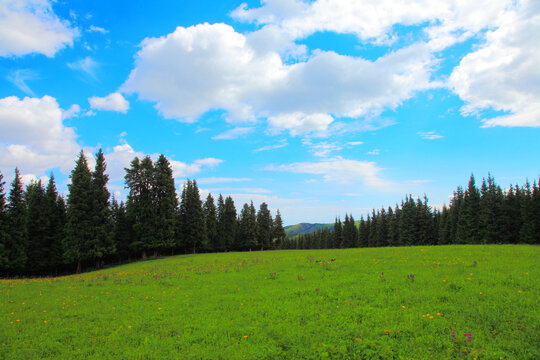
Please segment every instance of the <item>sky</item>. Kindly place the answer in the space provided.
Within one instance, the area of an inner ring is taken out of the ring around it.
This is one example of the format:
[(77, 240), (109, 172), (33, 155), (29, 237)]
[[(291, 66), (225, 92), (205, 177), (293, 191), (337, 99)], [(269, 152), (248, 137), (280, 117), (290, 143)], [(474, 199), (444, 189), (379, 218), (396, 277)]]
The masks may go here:
[(422, 197), (425, 193), (435, 209), (447, 203), (458, 185), (465, 186), (473, 173), (478, 183), (490, 173), (502, 187), (539, 179), (540, 169), (540, 42), (535, 34), (540, 34), (540, 1), (530, 0), (310, 0), (215, 1), (207, 0), (93, 0), (0, 0), (0, 169), (6, 182), (6, 193), (18, 167), (26, 184), (39, 178), (45, 181), (53, 173), (59, 190), (66, 195), (70, 174), (81, 148), (93, 167), (95, 153), (102, 147), (108, 165), (109, 189), (118, 199), (125, 199), (124, 169), (134, 157), (165, 155), (170, 160), (178, 190), (187, 178), (197, 180), (203, 199), (208, 193), (232, 196), (238, 210), (246, 202), (267, 203), (273, 214), (279, 208), (285, 224), (304, 222), (331, 222), (348, 212), (357, 219), (376, 208), (393, 206), (408, 194)]

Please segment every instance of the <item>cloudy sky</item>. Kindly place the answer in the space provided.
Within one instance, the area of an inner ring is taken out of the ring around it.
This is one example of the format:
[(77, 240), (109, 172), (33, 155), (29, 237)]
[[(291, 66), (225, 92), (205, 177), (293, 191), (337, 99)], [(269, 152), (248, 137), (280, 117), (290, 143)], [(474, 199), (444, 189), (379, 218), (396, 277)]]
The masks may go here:
[(267, 202), (272, 210), (281, 209), (286, 225), (301, 222), (332, 222), (335, 216), (351, 212), (357, 219), (371, 208), (392, 205), (401, 200), (405, 194), (428, 195), (433, 206), (444, 204), (457, 185), (465, 185), (472, 172), (480, 182), (490, 171), (501, 186), (540, 176), (540, 44), (536, 34), (540, 34), (540, 1), (530, 0), (311, 0), (239, 0), (164, 0), (160, 1), (126, 0), (0, 0), (0, 170), (9, 182), (17, 165), (27, 182), (55, 174), (59, 189), (65, 192), (77, 153), (82, 149), (91, 157), (101, 147), (105, 152), (111, 179), (109, 189), (120, 198), (124, 197), (123, 169), (136, 156), (165, 154), (171, 161), (178, 187), (186, 178), (197, 179), (204, 197), (208, 192), (232, 195), (239, 209), (245, 201)]

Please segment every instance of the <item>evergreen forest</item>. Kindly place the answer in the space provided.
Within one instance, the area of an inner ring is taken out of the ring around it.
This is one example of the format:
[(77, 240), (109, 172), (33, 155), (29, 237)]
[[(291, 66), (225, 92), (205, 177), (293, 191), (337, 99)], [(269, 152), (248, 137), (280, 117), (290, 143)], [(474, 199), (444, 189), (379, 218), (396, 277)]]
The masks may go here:
[(40, 276), (80, 272), (86, 269), (100, 269), (106, 264), (118, 264), (141, 258), (187, 253), (264, 250), (271, 249), (317, 249), (451, 244), (540, 244), (540, 186), (537, 182), (513, 185), (504, 191), (490, 174), (478, 187), (472, 174), (466, 189), (458, 187), (448, 205), (439, 210), (431, 208), (426, 197), (414, 199), (410, 194), (398, 205), (378, 210), (357, 221), (348, 213), (343, 222), (338, 217), (333, 226), (315, 232), (287, 238), (279, 209), (274, 218), (265, 202), (256, 210), (252, 202), (244, 204), (239, 213), (232, 198), (219, 195), (216, 200), (211, 193), (202, 200), (195, 180), (188, 180), (183, 184), (181, 194), (177, 196), (171, 165), (163, 154), (154, 162), (148, 155), (142, 159), (134, 158), (125, 170), (125, 183), (129, 193), (125, 202), (116, 200), (107, 189), (108, 178), (106, 161), (101, 148), (95, 156), (96, 164), (92, 172), (82, 150), (70, 175), (66, 200), (59, 194), (52, 173), (47, 185), (35, 181), (24, 188), (19, 170), (15, 168), (15, 176), (8, 193), (4, 189), (5, 183), (0, 172), (0, 276)]

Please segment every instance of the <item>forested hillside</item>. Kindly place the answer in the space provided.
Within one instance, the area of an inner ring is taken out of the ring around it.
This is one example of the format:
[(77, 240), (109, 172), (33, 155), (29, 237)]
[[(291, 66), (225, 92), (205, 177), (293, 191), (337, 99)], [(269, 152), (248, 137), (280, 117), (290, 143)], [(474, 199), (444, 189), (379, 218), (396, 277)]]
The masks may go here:
[(196, 181), (189, 180), (183, 185), (181, 195), (177, 196), (170, 162), (162, 154), (154, 163), (150, 157), (134, 158), (126, 172), (125, 179), (129, 194), (125, 203), (112, 198), (107, 188), (106, 162), (103, 152), (98, 150), (94, 172), (89, 169), (86, 157), (82, 151), (70, 176), (71, 182), (66, 200), (58, 195), (53, 174), (45, 188), (41, 181), (31, 183), (24, 189), (19, 171), (15, 168), (15, 176), (6, 200), (3, 177), (0, 172), (0, 276), (43, 275), (78, 272), (88, 268), (101, 268), (107, 263), (119, 263), (162, 254), (257, 250), (278, 248), (286, 236), (279, 211), (273, 217), (266, 203), (262, 203), (257, 211), (253, 204), (244, 204), (239, 214), (232, 198), (219, 195), (216, 202), (211, 193), (202, 203)]
[[(264, 202), (257, 211), (252, 202), (244, 205), (238, 213), (232, 198), (219, 195), (217, 200), (209, 193), (203, 203), (195, 180), (187, 180), (178, 198), (169, 161), (162, 155), (154, 162), (148, 155), (142, 159), (134, 158), (125, 174), (126, 188), (130, 190), (125, 203), (112, 198), (107, 188), (108, 178), (104, 153), (99, 149), (94, 170), (90, 170), (85, 156), (82, 151), (71, 174), (68, 194), (66, 200), (57, 193), (53, 174), (45, 187), (40, 181), (31, 183), (24, 189), (19, 171), (15, 168), (15, 176), (8, 194), (4, 191), (3, 177), (0, 172), (0, 275), (5, 276), (58, 274), (92, 268), (100, 269), (107, 263), (119, 263), (152, 256), (188, 253), (261, 250), (268, 249), (313, 249), (451, 244), (486, 244), (515, 243), (540, 244), (540, 190), (537, 182), (515, 185), (503, 190), (490, 175), (477, 187), (472, 174), (466, 190), (458, 186), (449, 205), (437, 210), (431, 209), (427, 197), (414, 199), (409, 195), (398, 205), (373, 211), (366, 219), (355, 220), (351, 214), (346, 214), (343, 222), (337, 218), (334, 224), (300, 224), (288, 230), (291, 236), (287, 237), (279, 210), (274, 218)], [(318, 228), (314, 233), (295, 235), (310, 227)]]
[(433, 209), (428, 203), (428, 197), (414, 199), (409, 195), (398, 205), (373, 211), (367, 218), (361, 217), (360, 221), (355, 221), (352, 215), (346, 214), (343, 223), (338, 217), (332, 227), (328, 226), (313, 233), (297, 235), (289, 238), (282, 244), (283, 248), (298, 249), (309, 249), (424, 245), (451, 244), (519, 244), (540, 244), (540, 186), (535, 180), (532, 185), (528, 181), (522, 186), (514, 185), (505, 190), (495, 183), (494, 178), (490, 175), (482, 181), (480, 188), (476, 186), (475, 177), (471, 175), (466, 190), (459, 186), (454, 193), (449, 205), (444, 205), (442, 210)]

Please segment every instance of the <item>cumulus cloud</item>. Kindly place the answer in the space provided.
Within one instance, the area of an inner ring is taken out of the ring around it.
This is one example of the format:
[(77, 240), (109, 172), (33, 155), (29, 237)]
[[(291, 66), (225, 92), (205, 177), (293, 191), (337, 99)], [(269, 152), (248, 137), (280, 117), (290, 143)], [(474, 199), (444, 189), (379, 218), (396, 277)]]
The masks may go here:
[(73, 104), (70, 108), (62, 113), (62, 118), (65, 119), (79, 116), (79, 114), (81, 110), (79, 105), (77, 104)]
[(125, 113), (129, 110), (129, 103), (120, 93), (116, 92), (108, 95), (104, 97), (92, 97), (88, 99), (91, 107), (93, 109), (99, 110), (114, 111)]
[(78, 29), (72, 28), (68, 21), (59, 19), (52, 9), (51, 2), (47, 0), (5, 0), (0, 3), (0, 56), (20, 56), (32, 53), (39, 53), (50, 57), (54, 56), (56, 52), (67, 46), (72, 46), (74, 40), (78, 35)]
[(256, 129), (252, 127), (238, 127), (226, 131), (222, 133), (212, 137), (212, 139), (217, 140), (230, 140), (235, 139), (248, 134), (254, 131)]
[(109, 31), (101, 27), (93, 25), (91, 25), (87, 31), (90, 32), (97, 32), (103, 34), (105, 34), (109, 32)]
[(371, 113), (378, 113), (387, 108), (394, 108), (417, 92), (431, 87), (430, 75), (434, 60), (426, 44), (418, 44), (395, 51), (374, 61), (340, 55), (333, 52), (319, 52), (303, 62), (286, 65), (276, 51), (260, 52), (250, 45), (245, 35), (235, 32), (233, 28), (224, 24), (201, 24), (190, 28), (179, 27), (172, 33), (164, 37), (144, 39), (136, 58), (136, 66), (120, 90), (124, 92), (137, 93), (140, 99), (153, 101), (164, 117), (194, 121), (204, 112), (214, 109), (226, 109), (230, 116), (230, 121), (251, 120), (265, 116), (272, 127), (289, 130), (292, 135), (324, 130), (334, 121), (334, 117), (358, 117)]
[(486, 42), (477, 50), (466, 55), (452, 73), (449, 79), (449, 86), (468, 104), (461, 109), (465, 115), (481, 113), (485, 109), (492, 109), (507, 112), (507, 114), (484, 120), (484, 126), (540, 126), (540, 65), (540, 52), (537, 40), (532, 34), (540, 33), (540, 7), (537, 1), (520, 1), (520, 7), (507, 12), (501, 18), (500, 26), (486, 34)]
[(377, 166), (374, 162), (345, 159), (337, 157), (333, 159), (323, 160), (319, 162), (300, 162), (275, 166), (270, 166), (266, 168), (267, 170), (282, 171), (297, 173), (322, 175), (325, 181), (342, 184), (361, 183), (369, 187), (378, 188), (394, 189), (396, 185), (392, 182), (381, 177), (379, 173), (383, 170)]
[(20, 167), (22, 172), (26, 173), (41, 174), (48, 169), (60, 166), (66, 173), (72, 166), (73, 160), (79, 150), (74, 129), (63, 125), (62, 121), (64, 112), (59, 106), (55, 98), (48, 96), (37, 98), (26, 97), (22, 99), (12, 96), (0, 99), (0, 150), (0, 167), (4, 171), (16, 167)]

